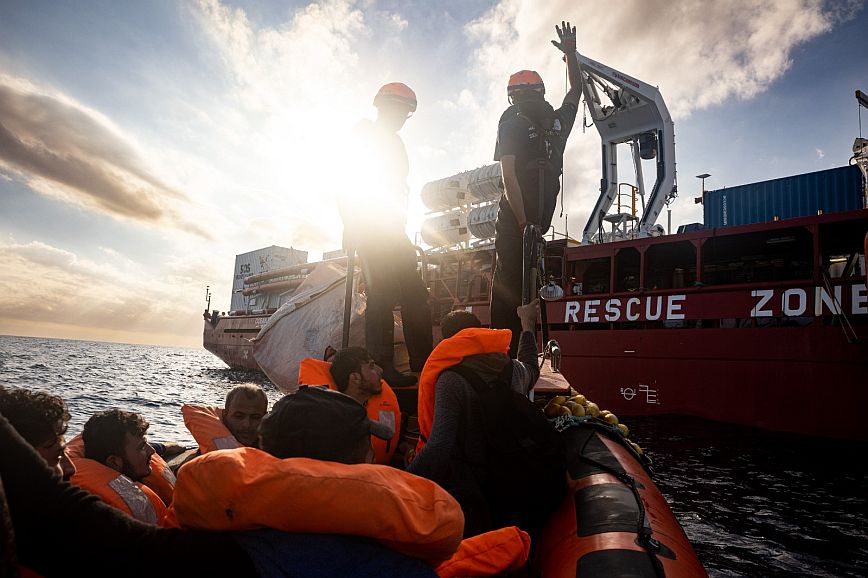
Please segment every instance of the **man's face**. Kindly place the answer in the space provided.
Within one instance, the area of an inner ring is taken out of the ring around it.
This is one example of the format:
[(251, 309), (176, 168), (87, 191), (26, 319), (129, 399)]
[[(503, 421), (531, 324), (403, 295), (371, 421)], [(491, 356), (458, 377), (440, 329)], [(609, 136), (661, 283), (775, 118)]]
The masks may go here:
[(59, 436), (42, 444), (38, 444), (35, 448), (49, 466), (57, 472), (65, 480), (69, 480), (75, 472), (75, 467), (66, 453), (66, 446), (64, 436)]
[(404, 104), (397, 102), (385, 102), (380, 105), (378, 109), (378, 121), (383, 125), (396, 132), (402, 128), (411, 113), (410, 107)]
[(156, 451), (148, 444), (145, 436), (134, 436), (127, 432), (125, 435), (124, 451), (121, 457), (123, 461), (121, 473), (135, 481), (139, 481), (148, 476), (151, 472), (150, 458)]
[(239, 443), (245, 446), (254, 447), (258, 446), (258, 428), (267, 408), (267, 401), (259, 397), (248, 398), (241, 393), (233, 398), (230, 406), (224, 410), (223, 422)]
[(360, 370), (360, 390), (371, 395), (375, 395), (382, 392), (382, 386), (381, 382), (383, 369), (371, 359), (361, 365)]

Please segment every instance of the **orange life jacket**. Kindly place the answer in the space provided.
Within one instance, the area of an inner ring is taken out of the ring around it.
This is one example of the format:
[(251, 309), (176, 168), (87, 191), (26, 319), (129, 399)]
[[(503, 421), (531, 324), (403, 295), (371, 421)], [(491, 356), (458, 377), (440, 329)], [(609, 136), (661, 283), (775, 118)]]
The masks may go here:
[(459, 547), (463, 531), (464, 517), (459, 505), (446, 491), (431, 481), (397, 469), (371, 464), (350, 465), (304, 458), (279, 459), (258, 449), (246, 447), (206, 454), (186, 464), (178, 481), (166, 524), (180, 527), (224, 531), (239, 531), (266, 527), (289, 532), (344, 534), (370, 537), (397, 551), (426, 561), (434, 566), (449, 558)]
[(474, 536), (463, 540), (458, 550), (451, 558), (438, 566), (435, 570), (440, 578), (449, 578), (469, 576), (493, 576), (518, 570), (527, 562), (531, 541), (527, 533), (514, 526), (510, 526)]
[[(151, 474), (141, 480), (141, 483), (149, 487), (153, 492), (157, 494), (167, 507), (171, 502), (176, 480), (175, 476), (163, 458), (156, 453), (150, 457)], [(71, 460), (85, 458), (85, 449), (82, 435), (78, 434), (66, 444), (66, 451)]]
[(202, 406), (183, 404), (181, 410), (185, 425), (199, 446), (202, 455), (219, 449), (232, 449), (242, 447), (222, 421), (223, 408)]
[(167, 506), (171, 503), (176, 481), (176, 477), (164, 459), (159, 454), (155, 453), (150, 457), (151, 474), (141, 480), (141, 483), (154, 491)]
[(462, 362), (467, 356), (485, 353), (504, 353), (508, 351), (511, 338), (511, 331), (506, 329), (467, 328), (449, 338), (443, 340), (436, 346), (426, 362), (420, 377), (418, 389), (418, 418), (420, 430), (420, 437), (416, 449), (416, 453), (420, 452), (431, 434), (435, 402), (435, 384), (441, 373), (445, 370)]
[[(392, 458), (399, 441), (400, 435), (401, 414), (397, 398), (392, 389), (385, 381), (381, 379), (382, 392), (373, 396), (369, 399), (366, 407), (368, 416), (372, 420), (384, 423), (392, 427), (395, 433), (390, 440), (383, 440), (374, 436), (371, 437), (371, 442), (375, 455), (375, 463), (382, 464), (388, 464)], [(299, 371), (299, 385), (327, 385), (330, 389), (338, 390), (329, 370), (332, 363), (309, 358), (301, 360)]]
[(79, 457), (71, 458), (76, 468), (76, 472), (71, 479), (71, 483), (99, 497), (106, 503), (124, 512), (137, 520), (154, 525), (160, 524), (165, 516), (167, 509), (160, 497), (152, 490), (141, 483), (133, 482), (130, 478), (103, 464), (91, 459)]

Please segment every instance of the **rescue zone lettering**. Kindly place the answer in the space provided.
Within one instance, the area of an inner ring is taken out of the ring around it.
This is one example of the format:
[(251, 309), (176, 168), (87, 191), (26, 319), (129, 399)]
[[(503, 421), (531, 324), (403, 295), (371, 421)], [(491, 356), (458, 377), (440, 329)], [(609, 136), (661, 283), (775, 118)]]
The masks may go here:
[(750, 295), (756, 300), (751, 312), (750, 317), (773, 317), (776, 313), (786, 316), (822, 315), (825, 313), (840, 314), (843, 307), (848, 314), (868, 314), (868, 296), (865, 284), (856, 284), (851, 287), (850, 299), (846, 300), (842, 299), (842, 285), (834, 286), (831, 295), (825, 288), (819, 287), (813, 288), (813, 311), (808, 310), (808, 293), (811, 289), (795, 288), (787, 289), (783, 291), (772, 289), (753, 290)]
[(681, 320), (685, 318), (682, 308), (686, 294), (640, 298), (634, 297), (624, 300), (617, 298), (606, 300), (590, 300), (584, 301), (584, 309), (580, 320), (579, 315), (582, 302), (572, 301), (566, 303), (564, 323), (590, 323), (603, 321), (608, 322), (626, 321), (649, 320)]

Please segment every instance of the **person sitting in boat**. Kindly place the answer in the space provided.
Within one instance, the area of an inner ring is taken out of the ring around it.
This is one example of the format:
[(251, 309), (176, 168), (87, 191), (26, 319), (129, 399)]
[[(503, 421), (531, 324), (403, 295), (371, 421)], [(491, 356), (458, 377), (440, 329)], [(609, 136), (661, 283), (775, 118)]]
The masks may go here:
[[(279, 400), (260, 424), (260, 450), (245, 448), (209, 454), (186, 465), (171, 513), (181, 527), (192, 522), (199, 527), (232, 528), (234, 523), (271, 528), (253, 533), (241, 543), (260, 550), (263, 574), (311, 576), (436, 576), (432, 567), (416, 551), (445, 558), (441, 543), (446, 533), (453, 550), (460, 535), (461, 512), (454, 501), (443, 503), (448, 494), (432, 492), (434, 484), (393, 468), (355, 469), (373, 462), (372, 435), (382, 439), (391, 438), (391, 429), (368, 418), (365, 408), (350, 396), (321, 386), (304, 386)], [(277, 500), (266, 497), (233, 506), (231, 519), (225, 519), (223, 503), (240, 492), (252, 496), (278, 496)], [(390, 522), (386, 531), (377, 520), (392, 514), (400, 518)], [(397, 540), (405, 527), (418, 528), (408, 537)], [(377, 543), (378, 538), (397, 541), (404, 546)], [(395, 477), (403, 479), (395, 491), (389, 482)], [(434, 546), (416, 546), (417, 542), (434, 541)], [(425, 483), (422, 493), (411, 486)], [(424, 516), (426, 521), (416, 526), (418, 516)], [(397, 510), (393, 506), (412, 502)], [(296, 568), (292, 573), (284, 572), (285, 568)]]
[(71, 417), (64, 400), (58, 396), (52, 395), (46, 392), (14, 388), (7, 389), (0, 386), (0, 411), (24, 439), (35, 449), (48, 465), (65, 480), (69, 480), (75, 472), (75, 468), (66, 451), (65, 434)]
[[(158, 565), (172, 575), (230, 575), (236, 578), (259, 576), (248, 553), (230, 533), (162, 528), (136, 520), (100, 500), (88, 492), (62, 479), (57, 469), (47, 464), (41, 452), (21, 436), (30, 426), (28, 421), (19, 422), (20, 430), (8, 420), (5, 411), (17, 412), (14, 406), (4, 403), (0, 411), (0, 575), (35, 575), (30, 570), (46, 577), (75, 575), (102, 576), (122, 575), (129, 577), (153, 575), (155, 566), (150, 562), (156, 553)], [(61, 406), (54, 400), (50, 406), (55, 409)]]
[[(348, 395), (365, 407), (369, 418), (390, 428), (393, 432), (391, 439), (383, 440), (374, 436), (371, 440), (375, 455), (374, 463), (383, 464), (390, 464), (395, 456), (401, 437), (401, 413), (397, 397), (391, 387), (382, 378), (382, 370), (373, 360), (371, 355), (366, 349), (359, 347), (350, 347), (337, 351), (330, 347), (325, 352), (324, 361), (308, 358), (301, 361), (299, 368), (299, 385), (324, 385)], [(404, 456), (403, 450), (398, 456)]]
[(258, 429), (261, 421), (267, 412), (268, 400), (264, 390), (258, 385), (251, 383), (247, 383), (236, 386), (227, 394), (222, 419), (227, 428), (240, 444), (250, 447), (256, 447), (258, 440)]
[(241, 447), (258, 447), (258, 427), (268, 408), (268, 400), (264, 390), (258, 385), (251, 382), (234, 386), (226, 396), (223, 408), (188, 404), (182, 405), (181, 410), (185, 424), (198, 445), (198, 451), (185, 455), (180, 465), (176, 465), (175, 469), (197, 456), (219, 449), (231, 449)]
[(149, 423), (138, 413), (114, 409), (95, 413), (88, 419), (81, 434), (70, 441), (70, 455), (76, 470), (70, 481), (74, 484), (98, 496), (107, 503), (123, 511), (132, 517), (150, 524), (159, 524), (164, 517), (174, 489), (175, 479), (165, 462), (156, 455), (146, 438)]
[(351, 397), (364, 406), (372, 396), (382, 393), (382, 382), (383, 370), (373, 359), (371, 355), (364, 347), (349, 347), (338, 351), (331, 358), (330, 373), (339, 391)]
[(271, 411), (262, 421), (259, 432), (261, 449), (279, 458), (301, 457), (349, 464), (372, 463), (374, 455), (371, 445), (371, 436), (386, 440), (391, 438), (394, 432), (389, 426), (369, 419), (364, 407), (349, 395), (322, 387), (307, 386), (299, 389), (297, 393), (285, 396), (275, 404)]
[(431, 479), (449, 491), (460, 503), (465, 515), (465, 536), (472, 536), (498, 527), (486, 496), (486, 484), (495, 482), (485, 479), (486, 439), (482, 424), (482, 412), (479, 397), (469, 381), (449, 368), (460, 366), (475, 373), (487, 384), (495, 383), (508, 363), (512, 364), (511, 389), (525, 396), (535, 384), (539, 376), (535, 328), (539, 301), (535, 300), (517, 308), (522, 328), (517, 359), (510, 359), (507, 353), (511, 337), (509, 330), (484, 329), (476, 314), (461, 310), (449, 312), (441, 322), (443, 340), (438, 344), (422, 372), (419, 389), (419, 408), (420, 440), (415, 458), (408, 467), (409, 472)]

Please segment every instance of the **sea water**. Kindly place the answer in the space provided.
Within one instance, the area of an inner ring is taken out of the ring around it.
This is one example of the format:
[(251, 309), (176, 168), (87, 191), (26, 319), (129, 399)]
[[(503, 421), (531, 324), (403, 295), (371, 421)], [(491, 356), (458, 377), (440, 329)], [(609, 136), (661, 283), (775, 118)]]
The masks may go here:
[[(634, 438), (652, 458), (656, 481), (711, 576), (731, 577), (814, 576), (868, 576), (868, 444), (780, 434), (697, 419), (661, 417), (657, 418), (624, 418)], [(175, 441), (192, 445), (193, 440), (183, 423), (179, 407), (184, 403), (222, 406), (227, 391), (236, 384), (252, 381), (264, 387), (272, 404), (282, 394), (261, 374), (233, 371), (206, 350), (93, 342), (0, 336), (0, 385), (44, 390), (64, 397), (72, 415), (68, 437), (79, 433), (88, 417), (98, 411), (114, 407), (142, 413), (151, 424), (147, 437), (154, 441)], [(806, 404), (803, 419), (834, 419), (834, 407), (823, 411), (820, 391), (816, 399)]]

